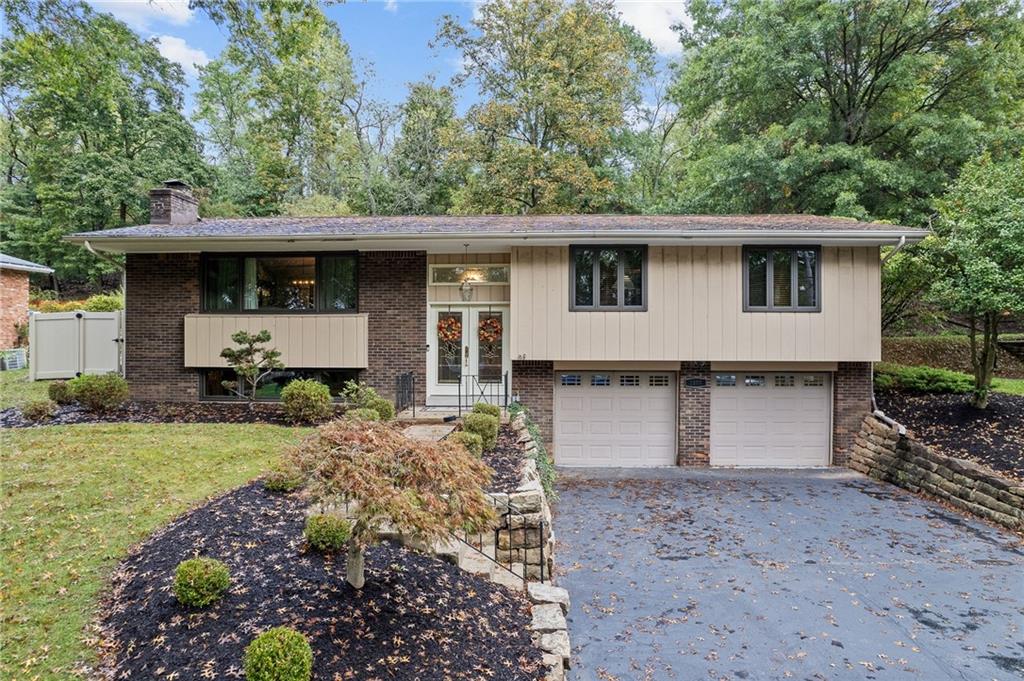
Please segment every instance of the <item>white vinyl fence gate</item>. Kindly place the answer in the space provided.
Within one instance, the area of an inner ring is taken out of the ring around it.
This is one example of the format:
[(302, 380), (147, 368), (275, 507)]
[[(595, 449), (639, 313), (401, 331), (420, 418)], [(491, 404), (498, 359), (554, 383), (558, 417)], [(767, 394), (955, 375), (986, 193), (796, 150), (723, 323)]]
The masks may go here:
[(123, 316), (121, 311), (107, 312), (31, 313), (29, 319), (29, 370), (30, 380), (73, 378), (81, 374), (123, 373)]

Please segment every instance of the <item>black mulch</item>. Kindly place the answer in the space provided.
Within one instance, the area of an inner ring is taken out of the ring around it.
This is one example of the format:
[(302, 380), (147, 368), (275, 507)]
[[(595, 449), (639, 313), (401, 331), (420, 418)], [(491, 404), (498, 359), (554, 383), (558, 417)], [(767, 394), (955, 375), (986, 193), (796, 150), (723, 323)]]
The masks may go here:
[(32, 422), (22, 417), (20, 409), (16, 407), (0, 410), (0, 427), (9, 428), (29, 427), (47, 425), (65, 425), (89, 423), (264, 423), (282, 425), (291, 425), (279, 404), (257, 403), (251, 406), (245, 403), (199, 402), (182, 403), (178, 402), (127, 402), (122, 406), (105, 414), (98, 414), (87, 411), (76, 404), (60, 406), (54, 418), (41, 422)]
[[(292, 626), (307, 635), (314, 652), (314, 679), (476, 679), (521, 680), (541, 678), (540, 652), (531, 644), (529, 607), (523, 595), (486, 582), (438, 559), (386, 544), (367, 551), (367, 584), (358, 592), (344, 582), (344, 557), (328, 558), (302, 549), (303, 504), (295, 497), (268, 493), (256, 482), (219, 498), (183, 516), (150, 538), (117, 569), (102, 618), (103, 628), (112, 644), (104, 671), (110, 678), (190, 680), (240, 678), (244, 648), (256, 634), (276, 625)], [(175, 565), (197, 553), (227, 562), (234, 583), (223, 600), (206, 609), (190, 610), (178, 604), (170, 591)]]
[(909, 393), (898, 391), (878, 392), (876, 396), (879, 407), (890, 417), (907, 426), (916, 439), (954, 457), (970, 459), (987, 465), (997, 471), (1024, 480), (1024, 397), (997, 393), (991, 394), (988, 408), (980, 411), (970, 405), (968, 397), (963, 395)]
[(510, 425), (502, 424), (499, 431), (496, 447), (492, 450), (484, 453), (482, 458), (495, 472), (491, 484), (488, 489), (495, 492), (511, 492), (520, 486), (524, 461), (524, 451), (522, 446), (517, 442), (515, 434)]

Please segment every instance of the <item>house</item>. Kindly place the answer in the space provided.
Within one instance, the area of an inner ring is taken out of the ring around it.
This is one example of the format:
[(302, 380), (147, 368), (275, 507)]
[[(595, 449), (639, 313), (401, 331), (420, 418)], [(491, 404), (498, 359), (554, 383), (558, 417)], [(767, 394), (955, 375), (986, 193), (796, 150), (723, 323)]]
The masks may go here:
[(52, 274), (54, 270), (49, 267), (1, 253), (0, 254), (0, 349), (8, 349), (16, 347), (19, 342), (19, 328), (27, 324), (28, 320), (29, 286), (29, 275), (35, 273)]
[(927, 232), (897, 226), (801, 215), (692, 216), (681, 215), (449, 216), (224, 219), (200, 220), (189, 188), (173, 182), (152, 192), (152, 224), (72, 235), (71, 240), (94, 250), (126, 253), (126, 373), (136, 399), (226, 399), (221, 383), (231, 375), (218, 355), (236, 329), (268, 329), (289, 370), (285, 376), (315, 376), (335, 389), (356, 376), (392, 397), (402, 377), (412, 375), (418, 404), (450, 405), (459, 401), (516, 399), (529, 406), (560, 465), (651, 466), (659, 465), (816, 466), (844, 463), (858, 425), (871, 404), (872, 363), (880, 359), (880, 246), (920, 241)]

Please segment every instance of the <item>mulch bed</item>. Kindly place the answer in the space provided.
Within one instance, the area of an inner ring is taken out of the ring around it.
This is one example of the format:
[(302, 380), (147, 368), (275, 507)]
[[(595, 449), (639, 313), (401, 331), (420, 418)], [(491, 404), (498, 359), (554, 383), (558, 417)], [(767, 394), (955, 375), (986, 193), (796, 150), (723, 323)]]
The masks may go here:
[(13, 407), (0, 411), (0, 427), (11, 428), (92, 423), (262, 423), (280, 425), (292, 425), (279, 404), (257, 403), (251, 406), (245, 403), (199, 402), (127, 402), (123, 406), (104, 414), (92, 413), (75, 404), (60, 406), (54, 418), (40, 422), (33, 422), (23, 418), (19, 408)]
[(518, 443), (515, 433), (509, 424), (502, 424), (499, 431), (496, 447), (491, 451), (483, 453), (482, 458), (495, 472), (492, 482), (488, 487), (489, 491), (508, 493), (518, 488), (521, 482), (524, 459), (523, 447)]
[(982, 463), (1003, 474), (1024, 480), (1024, 397), (997, 393), (991, 393), (988, 409), (980, 410), (971, 407), (968, 396), (945, 394), (925, 394), (896, 391), (887, 391), (876, 394), (878, 405), (888, 416), (905, 425), (917, 440), (951, 456), (973, 460)]
[[(479, 579), (436, 558), (386, 544), (367, 551), (367, 584), (359, 592), (344, 582), (344, 555), (331, 558), (303, 550), (303, 504), (296, 496), (270, 494), (257, 482), (235, 490), (179, 518), (146, 541), (116, 571), (100, 624), (108, 644), (102, 672), (109, 678), (198, 680), (240, 678), (244, 649), (255, 635), (271, 627), (285, 624), (306, 634), (314, 651), (314, 679), (475, 679), (524, 680), (542, 677), (540, 653), (529, 639), (530, 609), (523, 595)], [(170, 590), (176, 564), (196, 554), (224, 560), (232, 572), (232, 587), (223, 600), (205, 609), (192, 610), (178, 604)]]

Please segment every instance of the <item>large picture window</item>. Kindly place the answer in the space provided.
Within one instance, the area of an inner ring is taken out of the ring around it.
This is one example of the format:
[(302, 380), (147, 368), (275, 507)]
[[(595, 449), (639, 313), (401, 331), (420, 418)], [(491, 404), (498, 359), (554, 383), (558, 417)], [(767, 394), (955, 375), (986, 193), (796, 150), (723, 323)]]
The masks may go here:
[[(256, 400), (276, 401), (280, 399), (281, 390), (291, 381), (301, 379), (311, 379), (327, 385), (333, 398), (340, 398), (345, 385), (348, 381), (358, 381), (359, 369), (305, 369), (287, 368), (271, 373), (257, 390)], [(225, 381), (231, 383), (235, 390), (241, 390), (242, 386), (234, 370), (227, 368), (201, 369), (202, 398), (217, 400), (240, 400), (239, 395), (224, 385)]]
[(744, 252), (744, 311), (771, 311), (816, 312), (821, 310), (820, 291), (820, 249), (813, 247), (795, 247), (779, 248), (745, 247)]
[(646, 246), (573, 246), (570, 250), (570, 310), (604, 310), (637, 311), (646, 309), (645, 279), (646, 275)]
[(208, 255), (203, 260), (203, 312), (356, 312), (358, 302), (357, 257), (354, 253), (324, 255)]

